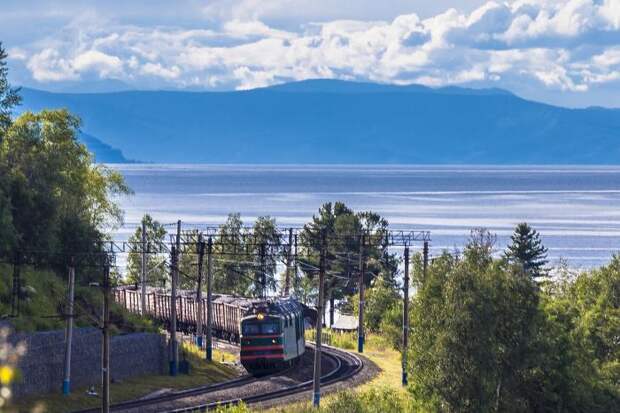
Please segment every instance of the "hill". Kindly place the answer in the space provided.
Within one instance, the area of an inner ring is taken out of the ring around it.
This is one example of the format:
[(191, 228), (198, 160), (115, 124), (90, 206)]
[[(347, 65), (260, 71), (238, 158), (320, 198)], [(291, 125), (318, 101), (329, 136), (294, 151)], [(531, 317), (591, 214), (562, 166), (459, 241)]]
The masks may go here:
[(80, 94), (46, 92), (23, 88), (24, 108), (36, 110), (46, 107), (66, 107), (82, 117), (84, 132), (123, 152), (128, 158), (151, 162), (270, 163), (442, 163), (517, 164), (620, 164), (620, 110), (595, 108), (569, 109), (528, 101), (500, 89), (475, 90), (454, 87), (433, 89), (418, 85), (400, 86), (325, 80), (313, 80), (245, 91), (219, 92), (136, 91)]

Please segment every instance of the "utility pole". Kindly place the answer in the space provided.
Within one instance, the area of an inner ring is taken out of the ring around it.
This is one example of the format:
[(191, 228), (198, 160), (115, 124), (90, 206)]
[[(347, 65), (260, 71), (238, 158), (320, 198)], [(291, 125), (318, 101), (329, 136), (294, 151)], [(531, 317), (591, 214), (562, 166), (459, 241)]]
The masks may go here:
[(429, 252), (429, 246), (428, 241), (424, 241), (423, 248), (423, 280), (426, 281), (427, 275), (428, 264)]
[(293, 243), (293, 229), (289, 228), (288, 250), (287, 259), (286, 270), (285, 281), (284, 292), (284, 296), (289, 296), (290, 290), (291, 268), (292, 263)]
[(364, 316), (365, 294), (365, 285), (364, 278), (366, 270), (365, 267), (366, 265), (364, 253), (365, 241), (365, 235), (362, 233), (360, 241), (359, 264), (359, 308), (358, 341), (358, 352), (363, 354), (364, 344)]
[(202, 291), (203, 269), (203, 263), (205, 248), (204, 242), (202, 238), (202, 234), (198, 234), (198, 243), (197, 247), (198, 251), (198, 278), (197, 282), (196, 303), (197, 310), (196, 319), (197, 324), (196, 333), (196, 343), (200, 349), (202, 348), (203, 340), (203, 314)]
[(146, 223), (144, 218), (142, 219), (141, 238), (141, 315), (146, 317), (146, 289), (147, 267), (146, 252)]
[(169, 372), (170, 376), (177, 376), (177, 362), (178, 358), (176, 330), (176, 296), (177, 292), (176, 285), (176, 276), (177, 262), (178, 258), (177, 253), (176, 246), (171, 246), (171, 291), (170, 314), (170, 339), (169, 348), (170, 352), (169, 357)]
[(404, 288), (403, 295), (404, 293), (403, 318), (403, 339), (402, 362), (402, 385), (407, 387), (408, 381), (408, 374), (407, 370), (408, 364), (407, 353), (408, 349), (409, 327), (409, 255), (409, 247), (405, 245), (404, 254)]
[(102, 365), (102, 413), (109, 413), (110, 403), (110, 334), (109, 330), (110, 316), (110, 270), (110, 266), (107, 255), (105, 258), (103, 288), (104, 295), (103, 300), (103, 322)]
[(212, 237), (209, 236), (207, 246), (207, 314), (207, 329), (206, 333), (207, 337), (206, 355), (207, 361), (212, 361), (212, 285), (213, 263), (212, 254), (213, 256), (213, 244)]
[(260, 247), (260, 272), (259, 276), (260, 292), (260, 297), (265, 299), (266, 295), (266, 276), (265, 253), (265, 243), (263, 242)]
[(171, 249), (171, 292), (170, 315), (170, 357), (169, 374), (172, 376), (176, 376), (178, 371), (178, 353), (177, 330), (177, 303), (178, 269), (178, 263), (180, 250), (181, 234), (181, 220), (178, 220), (177, 225), (176, 243)]
[(71, 359), (73, 329), (74, 305), (74, 294), (75, 272), (75, 262), (74, 257), (71, 256), (68, 271), (68, 294), (67, 298), (68, 304), (66, 317), (67, 317), (66, 323), (65, 348), (64, 371), (63, 390), (63, 394), (66, 395), (70, 394)]
[(294, 237), (294, 262), (293, 285), (294, 291), (296, 294), (298, 290), (299, 292), (299, 282), (297, 274), (297, 258), (298, 254), (297, 241), (297, 234), (295, 234)]
[(14, 256), (13, 271), (12, 296), (11, 294), (11, 316), (16, 317), (19, 315), (21, 282), (20, 273), (20, 256), (17, 251)]
[(317, 309), (316, 335), (315, 342), (314, 366), (313, 387), (313, 404), (317, 409), (320, 405), (321, 391), (320, 385), (321, 371), (321, 360), (322, 322), (324, 299), (324, 288), (325, 268), (326, 242), (324, 232), (322, 234), (320, 261), (319, 276), (319, 289)]

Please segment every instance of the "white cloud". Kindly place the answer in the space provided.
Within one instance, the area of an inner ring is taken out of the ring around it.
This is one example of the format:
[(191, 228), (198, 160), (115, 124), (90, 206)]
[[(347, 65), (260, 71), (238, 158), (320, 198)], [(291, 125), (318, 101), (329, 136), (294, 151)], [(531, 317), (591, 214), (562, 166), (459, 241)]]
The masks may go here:
[(109, 55), (96, 50), (89, 50), (76, 56), (72, 61), (72, 66), (75, 71), (79, 72), (83, 72), (91, 70), (96, 71), (101, 77), (105, 77), (117, 75), (121, 72), (123, 65), (122, 61), (118, 57)]
[(451, 9), (424, 19), (415, 14), (403, 14), (390, 21), (337, 20), (304, 24), (296, 30), (277, 29), (265, 23), (262, 18), (298, 4), (291, 0), (262, 1), (242, 0), (210, 3), (203, 11), (210, 17), (217, 16), (228, 19), (219, 23), (191, 29), (165, 26), (150, 27), (122, 24), (69, 24), (59, 36), (20, 47), (16, 57), (25, 59), (33, 78), (39, 81), (78, 79), (88, 73), (103, 77), (118, 78), (136, 86), (153, 85), (154, 78), (166, 86), (243, 89), (291, 80), (321, 77), (400, 83), (417, 82), (434, 86), (453, 84), (478, 85), (536, 89), (581, 93), (607, 85), (619, 86), (620, 56), (620, 0), (524, 0), (488, 2), (468, 14)]

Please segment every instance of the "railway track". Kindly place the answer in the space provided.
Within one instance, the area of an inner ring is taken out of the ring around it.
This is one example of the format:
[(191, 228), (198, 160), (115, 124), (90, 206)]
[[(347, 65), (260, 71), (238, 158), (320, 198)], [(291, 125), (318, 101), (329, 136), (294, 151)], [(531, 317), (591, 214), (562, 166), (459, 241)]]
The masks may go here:
[[(200, 397), (225, 390), (250, 385), (254, 383), (262, 383), (271, 381), (278, 382), (277, 378), (284, 377), (292, 368), (261, 377), (246, 375), (230, 380), (218, 383), (185, 390), (174, 391), (163, 395), (117, 403), (111, 406), (110, 411), (140, 411), (147, 408), (152, 411), (165, 411), (177, 413), (186, 412), (204, 412), (219, 406), (236, 404), (241, 402), (251, 404), (276, 399), (305, 391), (312, 388), (312, 378), (272, 390), (247, 395), (237, 398), (226, 398), (175, 409), (160, 409), (155, 407), (179, 401), (183, 399)], [(357, 374), (364, 367), (361, 359), (355, 355), (332, 347), (323, 346), (323, 357), (332, 361), (334, 367), (321, 376), (321, 382), (322, 386), (345, 380)], [(73, 413), (89, 413), (100, 412), (99, 408), (78, 411)]]
[[(314, 381), (311, 379), (294, 385), (268, 392), (234, 399), (207, 403), (199, 405), (171, 410), (166, 413), (179, 413), (204, 412), (215, 408), (219, 406), (231, 405), (240, 403), (251, 404), (277, 399), (296, 394), (311, 389)], [(363, 363), (362, 359), (351, 353), (324, 345), (323, 350), (323, 355), (334, 359), (336, 367), (321, 376), (321, 385), (324, 386), (349, 379), (361, 371), (363, 367)]]

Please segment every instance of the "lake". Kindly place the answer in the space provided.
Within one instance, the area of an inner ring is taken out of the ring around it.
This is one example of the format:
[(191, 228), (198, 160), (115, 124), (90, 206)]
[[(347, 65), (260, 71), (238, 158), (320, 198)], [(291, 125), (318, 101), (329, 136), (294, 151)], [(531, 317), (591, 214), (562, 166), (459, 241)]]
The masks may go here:
[(284, 165), (199, 165), (123, 164), (110, 166), (122, 172), (135, 194), (119, 201), (126, 212), (126, 223), (116, 236), (123, 239), (134, 230), (143, 213), (149, 213), (162, 222), (171, 223), (180, 218), (188, 227), (192, 224), (221, 224), (230, 212), (240, 212), (245, 223), (250, 224), (257, 216), (268, 215), (275, 217), (280, 225), (300, 226), (307, 222), (325, 201), (343, 201), (356, 211), (371, 210), (387, 217), (393, 229), (431, 230), (431, 255), (436, 255), (444, 249), (462, 248), (472, 227), (485, 227), (498, 235), (498, 252), (504, 248), (516, 223), (526, 221), (540, 232), (544, 243), (549, 249), (549, 258), (554, 265), (563, 257), (571, 267), (591, 267), (606, 263), (614, 252), (620, 251), (620, 166), (462, 166)]

